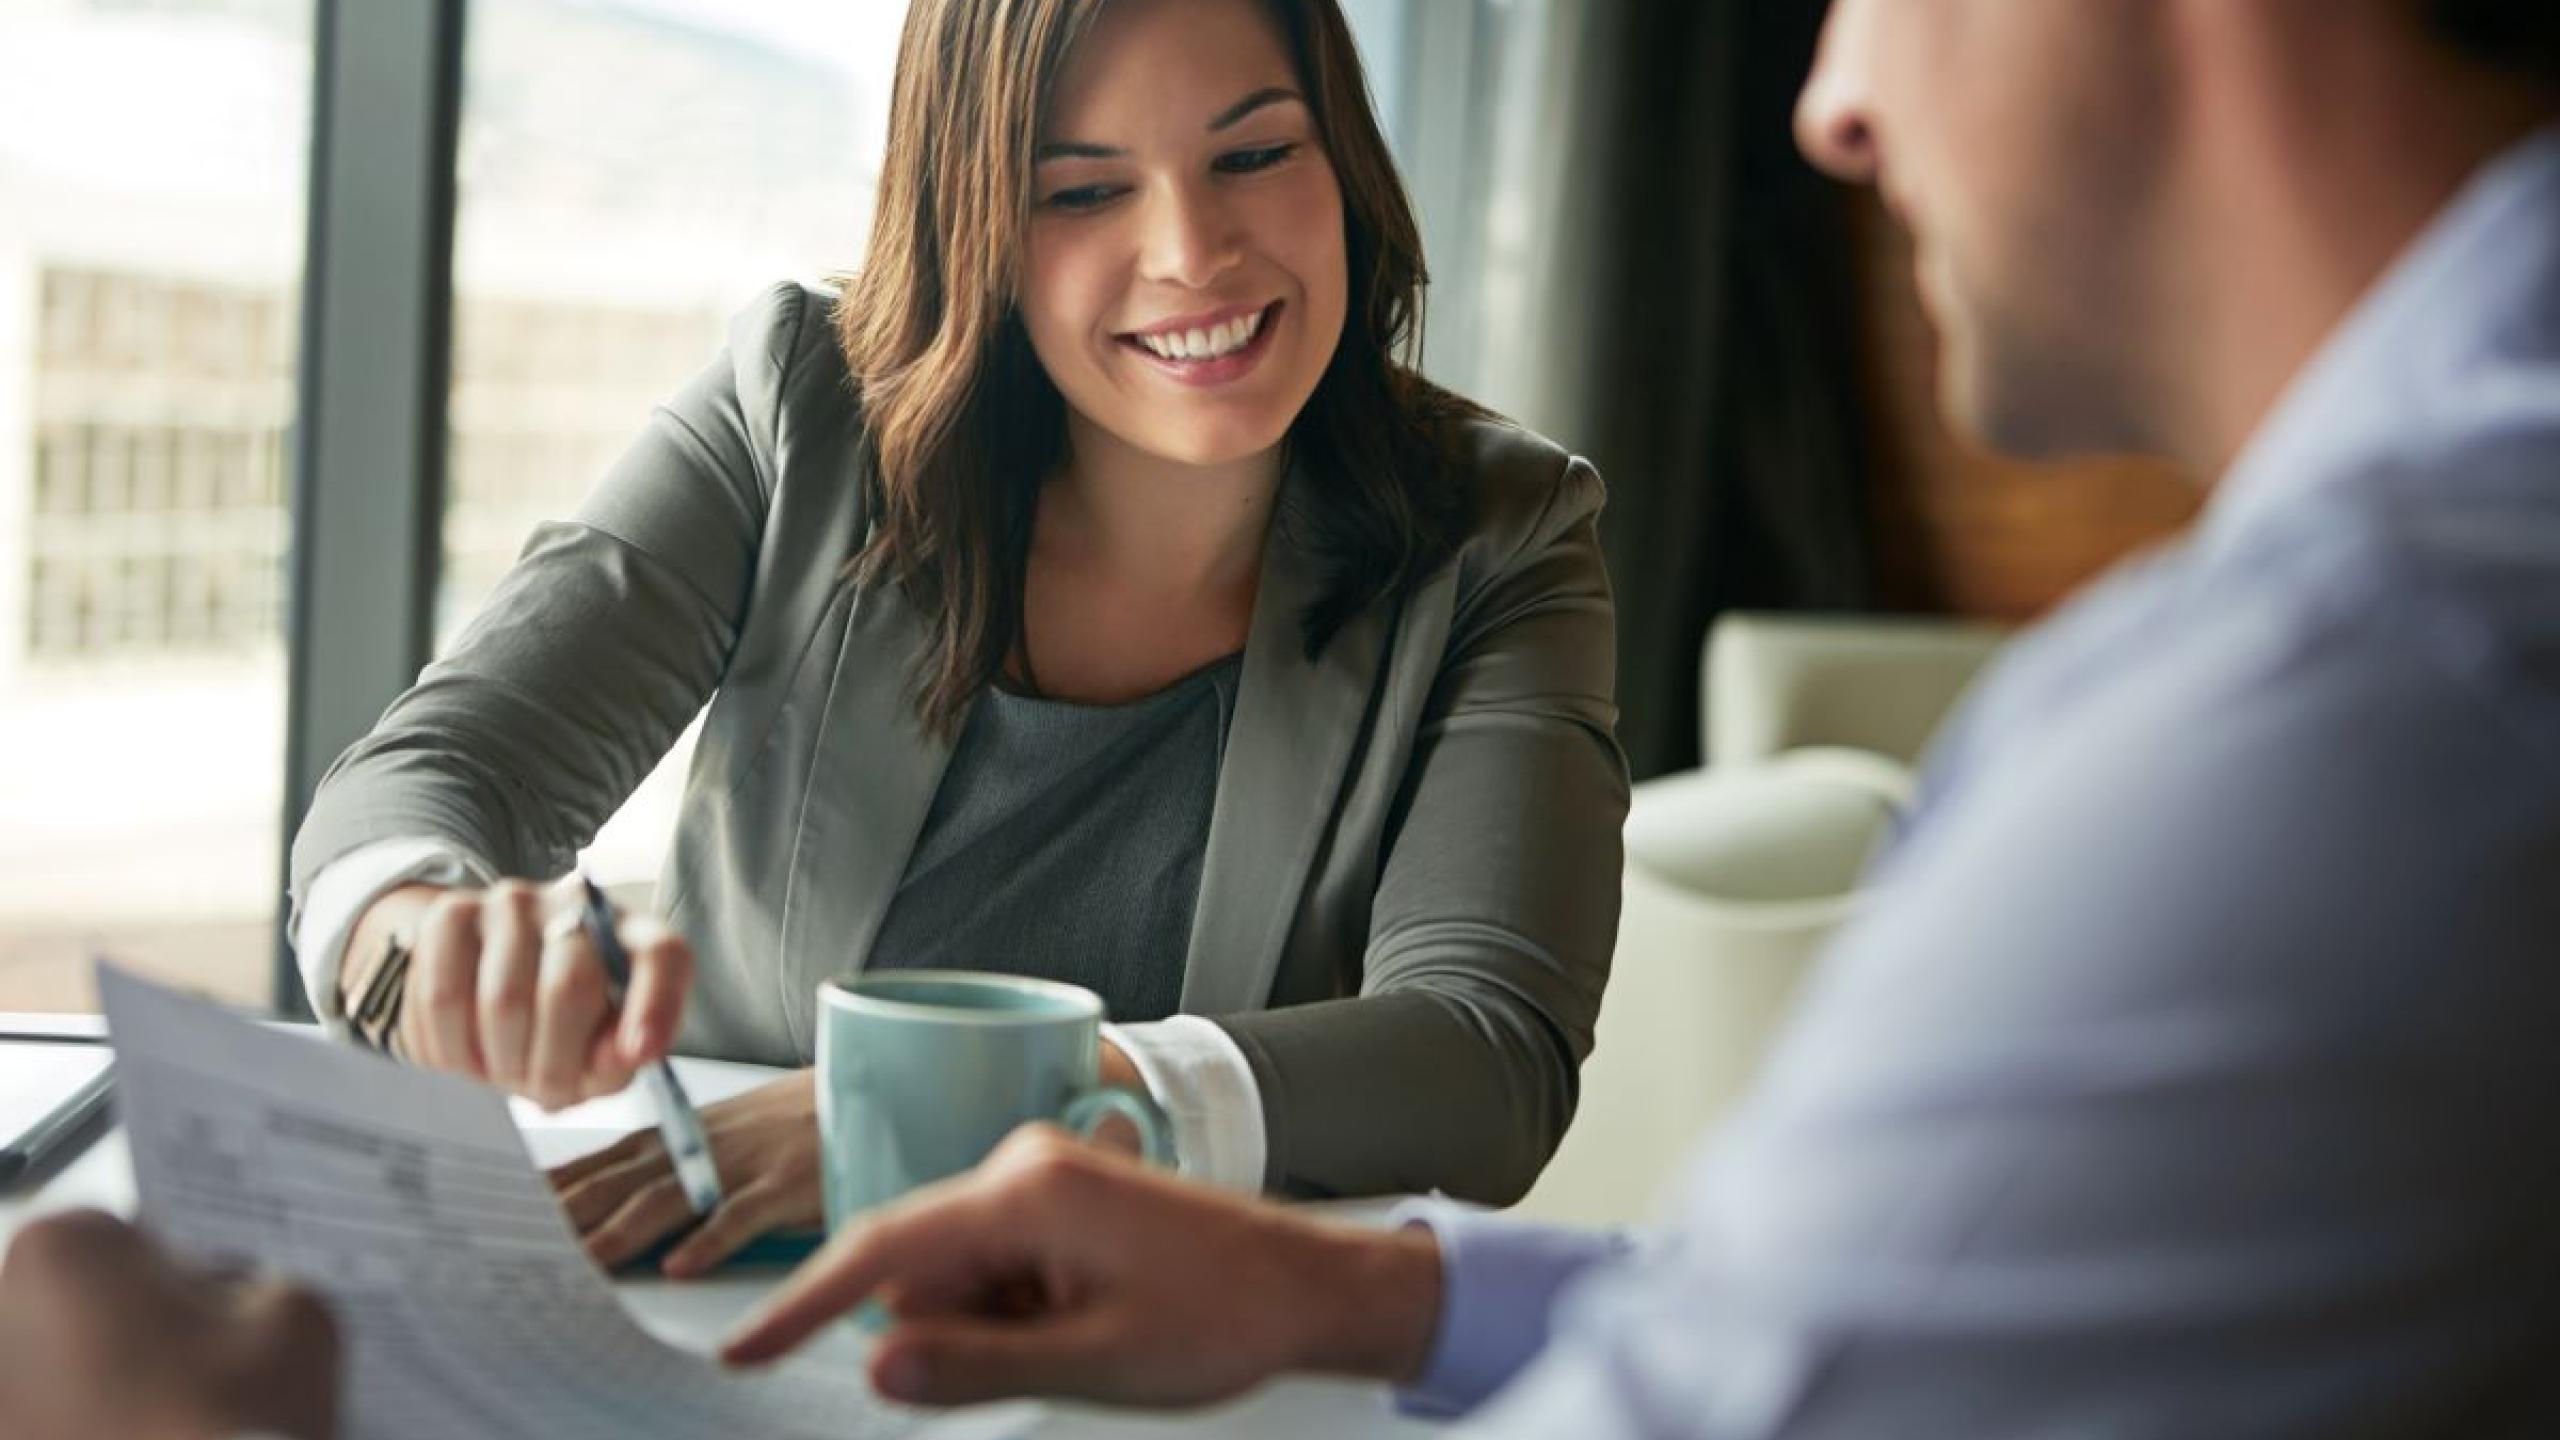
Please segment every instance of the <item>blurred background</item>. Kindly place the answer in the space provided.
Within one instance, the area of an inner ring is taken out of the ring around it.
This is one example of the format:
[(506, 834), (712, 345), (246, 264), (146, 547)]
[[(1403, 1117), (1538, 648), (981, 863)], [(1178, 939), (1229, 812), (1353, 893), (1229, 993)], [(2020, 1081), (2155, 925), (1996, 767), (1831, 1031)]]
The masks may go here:
[[(292, 1006), (279, 917), (284, 838), (320, 770), (480, 603), (534, 522), (569, 510), (658, 401), (711, 356), (728, 315), (777, 277), (818, 278), (857, 262), (870, 215), (902, 0), (0, 0), (0, 1011), (88, 1008), (87, 957), (102, 952), (241, 1004)], [(2178, 478), (2132, 462), (2029, 472), (1967, 452), (1933, 420), (1931, 354), (1898, 238), (1870, 203), (1814, 176), (1793, 153), (1787, 116), (1821, 19), (1819, 0), (1345, 0), (1425, 230), (1434, 275), (1424, 365), (1438, 379), (1593, 457), (1612, 486), (1604, 533), (1621, 602), (1623, 737), (1640, 778), (1698, 763), (1700, 644), (1731, 609), (2026, 621), (2109, 561), (2186, 524), (2197, 498)], [(681, 745), (598, 840), (589, 863), (608, 880), (653, 876), (686, 754)]]

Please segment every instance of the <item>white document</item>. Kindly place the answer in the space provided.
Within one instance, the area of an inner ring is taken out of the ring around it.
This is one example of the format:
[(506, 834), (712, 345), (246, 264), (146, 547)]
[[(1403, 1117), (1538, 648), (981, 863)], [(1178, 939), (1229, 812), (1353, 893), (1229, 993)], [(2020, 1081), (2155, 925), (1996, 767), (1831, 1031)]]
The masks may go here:
[(120, 1074), (119, 1110), (130, 1142), (141, 1217), (178, 1252), (199, 1260), (258, 1264), (296, 1277), (327, 1295), (339, 1315), (350, 1364), (343, 1391), (343, 1432), (352, 1440), (646, 1440), (650, 1437), (718, 1437), (722, 1440), (861, 1440), (1011, 1433), (1034, 1415), (1025, 1409), (942, 1418), (885, 1404), (855, 1376), (800, 1369), (742, 1375), (642, 1331), (580, 1248), (496, 1092), (458, 1078), (403, 1068), (365, 1053), (264, 1027), (104, 966), (99, 980)]

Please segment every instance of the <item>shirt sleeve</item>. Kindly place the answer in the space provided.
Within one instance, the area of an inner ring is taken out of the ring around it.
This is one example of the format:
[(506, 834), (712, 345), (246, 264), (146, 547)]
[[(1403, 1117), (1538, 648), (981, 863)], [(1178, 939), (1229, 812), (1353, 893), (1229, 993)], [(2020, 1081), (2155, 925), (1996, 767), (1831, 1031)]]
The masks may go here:
[(1597, 528), (1603, 485), (1587, 463), (1558, 456), (1521, 545), (1459, 599), (1394, 801), (1369, 912), (1358, 994), (1217, 1016), (1251, 1063), (1265, 1102), (1268, 1188), (1328, 1196), (1442, 1193), (1485, 1204), (1511, 1204), (1529, 1191), (1570, 1125), (1617, 929), (1628, 780), (1614, 736), (1614, 614)]
[(1557, 1300), (1574, 1281), (1627, 1250), (1632, 1242), (1624, 1234), (1539, 1225), (1440, 1200), (1412, 1202), (1396, 1210), (1390, 1223), (1428, 1228), (1438, 1242), (1444, 1279), (1439, 1323), (1423, 1376), (1396, 1396), (1399, 1409), (1428, 1418), (1463, 1416), (1506, 1384), (1546, 1346)]
[(2448, 674), (2383, 611), (2342, 606), (2314, 632), (2221, 593), (2209, 618), (2173, 614), (2181, 642), (2066, 678), (2080, 693), (2024, 709), (1983, 741), (1986, 760), (1908, 844), (1884, 890), (1825, 958), (1788, 1035), (1681, 1195), (1677, 1255), (1592, 1276), (1565, 1300), (1544, 1353), (1478, 1418), (1492, 1435), (1791, 1437), (1856, 1435), (2125, 1436), (2546, 1433), (2560, 1407), (2548, 1344), (2560, 1273), (2560, 1158), (2536, 1140), (2534, 1098), (2560, 1094), (2560, 987), (2552, 983), (2550, 936), (2560, 935), (2560, 784), (2532, 726)]
[(1232, 1038), (1218, 1025), (1200, 1017), (1177, 1015), (1158, 1022), (1103, 1026), (1103, 1036), (1128, 1056), (1171, 1125), (1180, 1173), (1209, 1185), (1251, 1192), (1261, 1189), (1266, 1160), (1262, 1101), (1249, 1063)]
[(774, 288), (733, 323), (727, 348), (664, 406), (580, 503), (573, 517), (536, 526), (513, 565), (461, 634), (333, 765), (316, 790), (290, 848), (291, 891), (299, 901), (327, 865), (373, 842), (432, 835), (512, 876), (564, 874), (724, 684), (746, 617), (764, 544), (782, 393), (796, 361), (828, 343), (812, 297), (788, 283)]
[(486, 862), (446, 842), (425, 836), (373, 841), (327, 864), (316, 876), (293, 918), (290, 936), (312, 1010), (332, 1036), (343, 1039), (349, 1034), (339, 997), (345, 950), (359, 919), (379, 896), (406, 884), (486, 885), (494, 882), (495, 872)]

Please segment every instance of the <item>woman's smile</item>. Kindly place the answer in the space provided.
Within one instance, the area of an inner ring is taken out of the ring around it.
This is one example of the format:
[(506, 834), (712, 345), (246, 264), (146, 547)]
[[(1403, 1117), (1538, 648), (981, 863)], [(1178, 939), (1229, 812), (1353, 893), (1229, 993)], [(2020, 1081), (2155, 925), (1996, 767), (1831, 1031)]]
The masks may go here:
[(1117, 337), (1117, 343), (1158, 373), (1185, 387), (1208, 388), (1232, 384), (1253, 373), (1272, 348), (1285, 307), (1284, 302), (1274, 301), (1260, 307), (1236, 307), (1178, 319)]

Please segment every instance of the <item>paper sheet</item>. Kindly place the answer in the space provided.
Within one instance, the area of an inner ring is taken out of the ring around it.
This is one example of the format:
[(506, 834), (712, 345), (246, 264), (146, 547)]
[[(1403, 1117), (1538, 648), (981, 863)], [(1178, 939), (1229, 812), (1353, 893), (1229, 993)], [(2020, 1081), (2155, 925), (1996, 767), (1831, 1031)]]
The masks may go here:
[(264, 1027), (104, 966), (99, 983), (120, 1066), (120, 1111), (130, 1140), (141, 1217), (179, 1252), (201, 1260), (256, 1263), (295, 1276), (326, 1294), (338, 1312), (350, 1355), (341, 1428), (353, 1440), (588, 1440), (713, 1436), (749, 1440), (860, 1440), (1014, 1433), (1034, 1416), (1018, 1411), (937, 1418), (880, 1402), (856, 1376), (798, 1370), (744, 1376), (650, 1336), (629, 1317), (577, 1244), (496, 1092), (460, 1079), (403, 1068), (364, 1053)]

